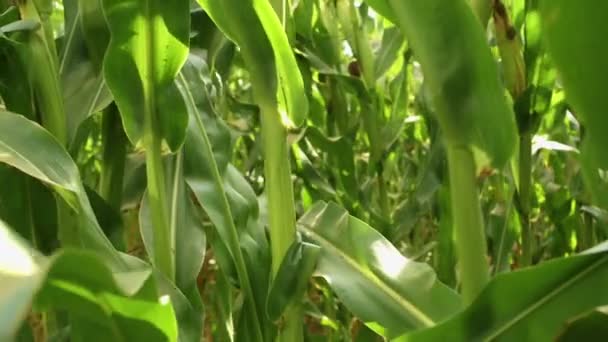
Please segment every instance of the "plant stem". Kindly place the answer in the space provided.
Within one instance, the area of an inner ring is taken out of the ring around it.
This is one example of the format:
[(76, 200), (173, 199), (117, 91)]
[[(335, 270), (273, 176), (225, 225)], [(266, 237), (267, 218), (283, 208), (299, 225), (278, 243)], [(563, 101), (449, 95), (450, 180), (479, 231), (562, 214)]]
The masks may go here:
[(120, 211), (122, 199), (122, 193), (124, 170), (126, 158), (126, 153), (127, 139), (122, 126), (120, 117), (117, 106), (113, 104), (103, 112), (102, 121), (102, 135), (103, 149), (101, 166), (99, 190), (101, 197), (105, 199), (114, 209)]
[(390, 205), (387, 188), (386, 181), (383, 174), (383, 164), (381, 160), (379, 163), (380, 167), (378, 170), (377, 175), (378, 187), (377, 187), (379, 199), (381, 214), (386, 221), (390, 222), (391, 219), (390, 214)]
[(168, 279), (173, 280), (175, 275), (172, 246), (172, 238), (169, 226), (167, 195), (164, 171), (164, 166), (162, 160), (162, 140), (158, 131), (157, 123), (151, 122), (147, 124), (151, 126), (146, 132), (144, 138), (146, 149), (146, 165), (148, 185), (147, 195), (152, 216), (154, 235), (154, 263), (159, 269)]
[[(287, 139), (287, 133), (280, 120), (279, 113), (274, 105), (262, 106), (261, 122), (263, 145), (265, 180), (265, 186), (268, 202), (269, 223), (272, 258), (272, 270), (273, 278), (278, 273), (281, 263), (288, 249), (294, 241), (296, 236), (295, 219), (295, 207), (290, 167), (289, 150)], [(296, 304), (286, 311), (283, 329), (279, 330), (278, 341), (298, 342), (303, 340), (302, 329), (303, 324), (300, 305)]]
[[(59, 81), (57, 59), (55, 52), (55, 48), (54, 41), (47, 39), (48, 35), (44, 29), (49, 27), (43, 25), (38, 29), (30, 33), (27, 46), (24, 50), (23, 61), (29, 67), (28, 75), (32, 84), (36, 98), (39, 113), (41, 114), (42, 124), (63, 146), (67, 145), (67, 123), (64, 109), (63, 98)], [(19, 4), (19, 9), (22, 19), (30, 19), (42, 23), (35, 5), (33, 1), (29, 0)]]
[(472, 152), (468, 147), (460, 146), (448, 146), (447, 151), (448, 159), (452, 213), (454, 225), (454, 232), (455, 244), (458, 257), (459, 272), (462, 285), (462, 294), (465, 303), (471, 303), (487, 283), (489, 279), (489, 269), (486, 256), (487, 247), (475, 176), (476, 172), (475, 163)]
[[(142, 81), (144, 98), (143, 105), (143, 119), (144, 123), (143, 138), (143, 144), (145, 148), (147, 183), (147, 194), (152, 218), (154, 251), (153, 264), (171, 281), (175, 281), (175, 271), (174, 234), (169, 223), (169, 206), (162, 153), (163, 137), (160, 116), (169, 114), (158, 112), (155, 76), (157, 72), (154, 58), (149, 58), (144, 65), (147, 75)], [(155, 39), (150, 39), (155, 36), (150, 4), (146, 3), (145, 32), (148, 38), (144, 47), (146, 55), (151, 56), (156, 49)]]
[(295, 208), (290, 168), (286, 130), (280, 122), (278, 114), (275, 109), (267, 110), (263, 112), (261, 121), (262, 127), (263, 150), (265, 161), (264, 168), (266, 181), (265, 186), (268, 199), (270, 235), (272, 244), (273, 263), (272, 267), (273, 275), (278, 272), (282, 259), (288, 249), (295, 239)]
[(532, 264), (533, 234), (530, 222), (531, 192), (532, 164), (531, 166), (532, 158), (531, 151), (532, 137), (532, 133), (522, 133), (520, 137), (519, 166), (519, 187), (518, 198), (520, 206), (521, 236), (522, 241), (520, 266), (525, 267)]

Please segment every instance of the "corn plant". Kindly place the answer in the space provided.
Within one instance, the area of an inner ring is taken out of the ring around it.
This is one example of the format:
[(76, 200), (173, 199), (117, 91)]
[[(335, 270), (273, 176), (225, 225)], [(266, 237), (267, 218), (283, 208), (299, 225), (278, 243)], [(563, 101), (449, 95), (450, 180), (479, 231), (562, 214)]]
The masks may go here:
[(608, 187), (604, 147), (608, 122), (602, 113), (608, 106), (603, 85), (608, 77), (608, 49), (601, 42), (608, 33), (608, 4), (595, 1), (531, 0), (0, 0), (0, 341), (442, 341), (602, 341), (607, 314), (608, 296), (601, 288), (608, 280)]

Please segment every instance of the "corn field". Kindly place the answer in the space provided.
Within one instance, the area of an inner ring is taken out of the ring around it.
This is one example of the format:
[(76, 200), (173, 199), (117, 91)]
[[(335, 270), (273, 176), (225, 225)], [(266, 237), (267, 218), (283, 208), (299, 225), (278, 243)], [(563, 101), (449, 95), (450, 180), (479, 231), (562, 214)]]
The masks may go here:
[(0, 341), (338, 342), (603, 341), (608, 340), (608, 148), (608, 2), (587, 0), (0, 0)]

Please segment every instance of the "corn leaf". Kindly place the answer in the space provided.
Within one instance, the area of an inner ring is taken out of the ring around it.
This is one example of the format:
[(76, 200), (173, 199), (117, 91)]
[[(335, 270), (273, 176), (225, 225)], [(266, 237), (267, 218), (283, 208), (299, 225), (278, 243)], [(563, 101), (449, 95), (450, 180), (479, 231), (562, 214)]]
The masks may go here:
[(605, 81), (608, 76), (608, 46), (599, 43), (608, 33), (608, 26), (603, 15), (608, 9), (608, 3), (585, 0), (574, 2), (560, 0), (556, 1), (542, 1), (539, 6), (542, 19), (542, 26), (546, 39), (548, 49), (559, 71), (566, 93), (567, 98), (585, 129), (581, 150), (586, 181), (596, 198), (604, 208), (608, 206), (607, 183), (598, 176), (598, 169), (608, 169), (608, 157), (606, 153), (608, 122), (608, 117), (604, 114), (608, 108), (608, 98), (605, 93)]
[(377, 332), (389, 337), (395, 337), (407, 331), (428, 327), (448, 318), (461, 308), (461, 298), (453, 291), (438, 281), (432, 268), (426, 264), (413, 261), (406, 258), (387, 240), (379, 233), (363, 222), (349, 215), (347, 211), (335, 204), (319, 202), (298, 221), (298, 229), (303, 235), (304, 239), (321, 247), (316, 273), (326, 279), (345, 305), (360, 319)]
[(241, 52), (250, 73), (255, 93), (268, 105), (272, 105), (277, 102), (284, 105), (286, 114), (282, 117), (283, 123), (289, 127), (296, 127), (303, 124), (308, 114), (308, 103), (305, 94), (303, 80), (294, 55), (280, 21), (268, 0), (198, 0), (198, 2), (222, 31), (241, 48)]
[(52, 187), (78, 214), (79, 224), (74, 234), (78, 236), (81, 246), (102, 254), (117, 266), (124, 265), (124, 262), (105, 235), (100, 227), (92, 209), (81, 181), (78, 168), (63, 147), (42, 127), (20, 115), (0, 111), (0, 161), (14, 167)]
[[(66, 310), (71, 316), (73, 334), (83, 340), (98, 340), (100, 336), (114, 341), (149, 340), (177, 341), (177, 328), (173, 310), (169, 301), (158, 302), (158, 297), (147, 295), (154, 292), (150, 280), (151, 272), (145, 269), (134, 269), (130, 272), (114, 273), (91, 252), (69, 250), (63, 251), (49, 258), (39, 255), (18, 238), (0, 220), (0, 244), (3, 252), (0, 257), (0, 340), (11, 340), (27, 314), (32, 303), (39, 309), (57, 309)], [(88, 330), (92, 325), (96, 328)]]
[(141, 141), (144, 133), (144, 125), (156, 128), (171, 150), (176, 151), (183, 143), (188, 120), (188, 116), (185, 104), (174, 83), (174, 79), (187, 58), (189, 41), (189, 0), (104, 0), (103, 5), (111, 35), (111, 39), (104, 61), (104, 74), (106, 82), (111, 91), (123, 117), (123, 123), (129, 139), (136, 145)]
[(404, 33), (422, 67), (425, 82), (428, 88), (431, 100), (448, 144), (472, 147), (480, 151), (483, 158), (477, 158), (478, 168), (485, 166), (484, 160), (490, 161), (493, 166), (500, 168), (507, 162), (515, 150), (517, 134), (514, 115), (506, 99), (499, 77), (497, 68), (485, 38), (485, 33), (466, 1), (462, 0), (447, 1), (435, 0), (427, 1), (405, 0), (375, 0), (367, 2), (380, 13), (388, 15), (387, 19), (394, 21)]
[(572, 317), (582, 314), (599, 305), (608, 305), (608, 293), (596, 290), (608, 282), (608, 244), (605, 243), (585, 253), (577, 256), (549, 261), (538, 266), (496, 276), (473, 303), (469, 308), (448, 321), (433, 328), (402, 337), (397, 341), (435, 341), (449, 337), (449, 341), (515, 341), (519, 340), (540, 341), (551, 341), (557, 335), (565, 321)]

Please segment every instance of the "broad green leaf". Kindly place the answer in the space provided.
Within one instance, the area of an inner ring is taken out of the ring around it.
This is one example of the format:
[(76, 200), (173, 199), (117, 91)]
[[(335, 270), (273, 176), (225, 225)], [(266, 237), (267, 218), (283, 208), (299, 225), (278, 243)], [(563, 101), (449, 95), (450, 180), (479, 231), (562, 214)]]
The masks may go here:
[(74, 141), (80, 126), (89, 116), (106, 108), (112, 102), (112, 96), (104, 83), (102, 74), (96, 72), (93, 66), (90, 62), (85, 60), (69, 66), (62, 75), (62, 80), (64, 100), (67, 116), (68, 136), (72, 142)]
[(76, 232), (72, 232), (78, 237), (82, 247), (89, 248), (96, 252), (100, 253), (114, 262), (116, 266), (125, 265), (100, 227), (94, 214), (81, 181), (78, 169), (68, 154), (50, 134), (37, 124), (20, 115), (7, 112), (0, 112), (0, 161), (12, 166), (52, 187), (78, 214), (79, 226)]
[(147, 127), (157, 131), (172, 151), (176, 151), (183, 143), (188, 120), (188, 113), (184, 102), (174, 82), (176, 76), (188, 56), (189, 24), (189, 0), (103, 0), (103, 7), (111, 34), (111, 39), (104, 61), (104, 74), (106, 82), (111, 91), (120, 110), (127, 135), (134, 145), (139, 144)]
[(567, 319), (583, 313), (597, 306), (608, 304), (608, 293), (596, 290), (608, 282), (608, 244), (603, 244), (583, 254), (567, 258), (548, 261), (538, 266), (496, 276), (480, 294), (471, 306), (448, 321), (430, 329), (404, 336), (398, 341), (435, 341), (449, 336), (450, 341), (552, 341)]
[(37, 292), (43, 280), (43, 276), (36, 259), (43, 258), (35, 252), (30, 251), (21, 240), (12, 233), (2, 220), (0, 222), (0, 251), (1, 249), (0, 259), (0, 340), (12, 340), (24, 319), (26, 318), (33, 299), (33, 295)]
[(108, 339), (123, 341), (154, 337), (154, 340), (177, 341), (177, 331), (174, 313), (169, 301), (149, 294), (152, 285), (149, 281), (151, 273), (148, 269), (133, 267), (130, 272), (111, 273), (110, 269), (93, 254), (84, 251), (70, 250), (62, 251), (50, 258), (42, 257), (13, 235), (4, 224), (0, 221), (0, 242), (3, 252), (0, 259), (0, 336), (2, 340), (9, 339), (13, 336), (28, 312), (32, 303), (36, 309), (66, 309), (74, 318), (72, 329), (78, 332), (80, 323), (95, 322), (100, 329), (87, 331), (84, 335), (91, 337), (103, 335)]
[(265, 335), (262, 320), (266, 293), (268, 284), (269, 266), (265, 236), (257, 225), (258, 206), (255, 194), (241, 174), (228, 161), (231, 148), (229, 133), (224, 123), (214, 116), (211, 94), (218, 95), (210, 83), (210, 79), (203, 60), (191, 55), (178, 81), (187, 103), (191, 118), (184, 147), (184, 169), (186, 182), (215, 227), (220, 239), (216, 243), (212, 242), (218, 262), (226, 273), (237, 276), (246, 301), (242, 321), (246, 321), (250, 338), (255, 341), (262, 341)]
[(592, 311), (580, 316), (571, 319), (561, 333), (554, 339), (559, 342), (597, 341), (603, 340), (608, 334), (608, 307), (606, 306), (596, 308)]
[(271, 286), (266, 307), (268, 317), (273, 321), (278, 320), (292, 302), (302, 299), (307, 288), (308, 283), (315, 269), (320, 251), (318, 246), (305, 242), (295, 241), (286, 253), (277, 274), (274, 278)]
[(439, 0), (422, 1), (410, 0), (375, 0), (367, 2), (381, 14), (389, 15), (388, 19), (394, 21), (404, 33), (422, 67), (431, 100), (448, 144), (472, 147), (486, 155), (477, 160), (478, 168), (485, 165), (478, 165), (485, 159), (489, 160), (493, 166), (500, 168), (508, 161), (515, 149), (517, 132), (513, 112), (507, 103), (503, 88), (500, 82), (497, 67), (486, 41), (485, 32), (465, 0), (456, 0), (447, 2)]
[(157, 270), (154, 270), (154, 274), (160, 293), (167, 294), (170, 298), (178, 325), (178, 340), (181, 342), (200, 341), (203, 331), (204, 315), (202, 302), (198, 293), (198, 288), (196, 285), (186, 290), (188, 292), (183, 292)]
[(395, 337), (407, 331), (432, 326), (448, 318), (461, 308), (461, 300), (456, 293), (438, 281), (435, 274), (430, 266), (407, 259), (387, 240), (379, 233), (363, 222), (349, 215), (347, 211), (332, 203), (319, 202), (298, 221), (298, 227), (305, 240), (309, 241), (321, 247), (317, 273), (328, 281), (343, 303), (360, 319), (377, 332), (389, 337)]
[(605, 195), (607, 185), (598, 175), (598, 169), (608, 169), (608, 159), (604, 149), (608, 143), (608, 137), (605, 133), (608, 129), (608, 119), (605, 114), (608, 104), (608, 98), (605, 93), (605, 81), (608, 76), (608, 47), (599, 43), (608, 33), (608, 26), (603, 15), (608, 9), (608, 3), (587, 0), (574, 2), (558, 0), (554, 1), (541, 1), (539, 7), (542, 20), (542, 26), (548, 49), (560, 74), (567, 98), (584, 127), (585, 131), (581, 148), (583, 165), (588, 185), (602, 206), (608, 206), (608, 199)]
[(285, 106), (281, 119), (286, 127), (294, 127), (301, 126), (306, 119), (308, 112), (308, 104), (304, 89), (304, 84), (294, 55), (280, 21), (270, 3), (266, 0), (198, 0), (198, 2), (222, 31), (241, 48), (241, 53), (250, 73), (255, 94), (262, 102), (258, 105), (270, 105), (274, 106), (278, 103)]

